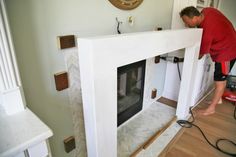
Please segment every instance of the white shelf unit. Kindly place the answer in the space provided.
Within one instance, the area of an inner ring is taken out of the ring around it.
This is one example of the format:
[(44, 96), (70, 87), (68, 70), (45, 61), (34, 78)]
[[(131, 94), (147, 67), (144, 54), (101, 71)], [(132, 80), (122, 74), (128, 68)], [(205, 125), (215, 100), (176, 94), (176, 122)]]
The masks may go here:
[(197, 0), (197, 2), (196, 7), (201, 10), (202, 9), (206, 7), (211, 7), (218, 8), (219, 4), (219, 1), (221, 0)]

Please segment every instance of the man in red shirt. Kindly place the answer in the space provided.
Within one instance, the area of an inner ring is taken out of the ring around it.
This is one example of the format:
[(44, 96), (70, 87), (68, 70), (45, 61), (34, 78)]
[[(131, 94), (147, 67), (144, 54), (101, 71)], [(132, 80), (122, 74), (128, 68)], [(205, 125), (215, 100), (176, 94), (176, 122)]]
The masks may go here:
[(216, 9), (212, 8), (205, 8), (200, 12), (194, 7), (190, 6), (183, 9), (180, 13), (181, 18), (186, 25), (191, 28), (197, 27), (199, 28), (203, 28), (203, 32), (201, 45), (199, 58), (200, 56), (200, 59), (203, 55), (209, 53), (212, 59), (215, 63), (214, 79), (215, 83), (215, 87), (214, 94), (212, 100), (209, 105), (209, 107), (204, 110), (197, 111), (202, 115), (209, 115), (215, 113), (215, 109), (216, 105), (220, 102), (226, 86), (226, 79), (228, 74), (233, 66), (236, 59), (236, 33), (234, 28), (232, 24), (221, 12)]

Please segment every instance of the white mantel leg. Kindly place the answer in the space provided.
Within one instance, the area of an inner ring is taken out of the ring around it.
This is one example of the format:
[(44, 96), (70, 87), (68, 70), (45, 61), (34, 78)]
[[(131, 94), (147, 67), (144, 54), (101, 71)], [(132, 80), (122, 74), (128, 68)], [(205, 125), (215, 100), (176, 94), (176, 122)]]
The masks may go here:
[(189, 112), (189, 107), (192, 105), (188, 103), (192, 102), (191, 101), (191, 98), (193, 93), (193, 89), (195, 78), (195, 70), (197, 65), (199, 48), (199, 43), (192, 47), (186, 48), (185, 53), (182, 76), (182, 78), (180, 86), (180, 90), (179, 94), (176, 114), (179, 119), (185, 119), (187, 116)]

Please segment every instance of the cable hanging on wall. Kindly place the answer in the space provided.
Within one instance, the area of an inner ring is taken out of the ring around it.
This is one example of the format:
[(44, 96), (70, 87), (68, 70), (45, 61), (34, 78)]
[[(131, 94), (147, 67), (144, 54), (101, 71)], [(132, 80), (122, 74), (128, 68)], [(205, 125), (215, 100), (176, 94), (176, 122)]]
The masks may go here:
[(120, 24), (122, 24), (122, 21), (119, 21), (117, 17), (116, 16), (117, 28), (117, 33), (120, 34), (121, 34), (120, 29)]

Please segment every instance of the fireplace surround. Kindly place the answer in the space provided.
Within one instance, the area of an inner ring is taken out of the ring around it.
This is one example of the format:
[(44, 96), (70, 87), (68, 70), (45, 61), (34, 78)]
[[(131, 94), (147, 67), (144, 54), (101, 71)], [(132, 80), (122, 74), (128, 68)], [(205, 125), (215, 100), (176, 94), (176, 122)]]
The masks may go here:
[(81, 82), (83, 102), (83, 107), (86, 136), (86, 140), (88, 155), (90, 157), (117, 157), (117, 68), (122, 66), (128, 64), (159, 55), (165, 54), (180, 49), (185, 48), (185, 60), (183, 66), (182, 77), (176, 114), (178, 118), (186, 119), (188, 115), (188, 111), (190, 104), (190, 99), (192, 95), (192, 91), (191, 86), (194, 81), (196, 65), (198, 58), (198, 53), (200, 45), (202, 30), (200, 29), (185, 29), (181, 30), (171, 30), (156, 32), (146, 32), (107, 36), (86, 38), (78, 39), (80, 72), (81, 76)]

